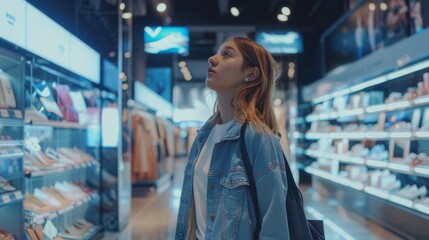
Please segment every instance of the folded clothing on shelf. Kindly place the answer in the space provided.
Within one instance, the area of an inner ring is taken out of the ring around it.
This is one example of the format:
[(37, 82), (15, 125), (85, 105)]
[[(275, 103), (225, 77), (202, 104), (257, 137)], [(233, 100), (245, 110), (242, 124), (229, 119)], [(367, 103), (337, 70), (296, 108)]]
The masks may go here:
[(73, 224), (64, 228), (63, 232), (57, 235), (66, 239), (81, 239), (90, 232), (94, 229), (95, 225), (89, 222), (84, 219), (79, 219)]
[(350, 155), (356, 157), (365, 157), (369, 155), (369, 149), (367, 148), (362, 144), (355, 144), (351, 149)]
[(384, 145), (378, 144), (371, 148), (371, 149), (369, 153), (368, 158), (375, 160), (386, 161), (388, 160), (389, 154), (387, 150), (386, 150)]

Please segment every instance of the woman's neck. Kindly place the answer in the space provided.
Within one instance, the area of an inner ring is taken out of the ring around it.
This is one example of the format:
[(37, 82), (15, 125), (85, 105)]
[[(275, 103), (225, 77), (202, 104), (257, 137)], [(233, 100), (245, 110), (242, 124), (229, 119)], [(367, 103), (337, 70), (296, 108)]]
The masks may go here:
[(232, 105), (233, 94), (225, 94), (217, 93), (218, 109), (219, 107), (220, 115), (220, 122), (218, 123), (222, 124), (226, 123), (232, 120), (234, 115), (234, 108)]

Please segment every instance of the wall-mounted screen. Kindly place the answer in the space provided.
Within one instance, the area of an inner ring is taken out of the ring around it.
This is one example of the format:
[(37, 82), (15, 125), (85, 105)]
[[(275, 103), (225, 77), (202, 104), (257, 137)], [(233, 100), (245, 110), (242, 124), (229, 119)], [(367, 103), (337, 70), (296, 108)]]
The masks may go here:
[(294, 31), (259, 31), (256, 35), (256, 42), (266, 48), (270, 53), (275, 54), (294, 54), (299, 53), (303, 51), (303, 47), (302, 38), (300, 34)]
[(175, 54), (187, 55), (189, 52), (189, 32), (188, 28), (184, 27), (163, 27), (159, 26), (155, 27), (150, 27), (148, 26), (144, 28), (144, 49), (146, 53), (153, 54)]

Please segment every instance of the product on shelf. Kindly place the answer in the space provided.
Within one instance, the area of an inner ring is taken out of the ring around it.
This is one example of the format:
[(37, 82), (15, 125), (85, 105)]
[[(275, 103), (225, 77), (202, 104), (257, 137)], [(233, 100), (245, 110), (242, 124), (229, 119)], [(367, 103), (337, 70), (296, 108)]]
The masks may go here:
[(54, 97), (51, 89), (49, 85), (44, 81), (38, 83), (34, 82), (33, 81), (34, 97), (34, 106), (39, 112), (43, 112), (49, 119), (54, 120), (61, 120), (63, 119), (63, 115)]
[(86, 187), (72, 183), (63, 181), (65, 182), (56, 182), (54, 186), (50, 188), (44, 187), (41, 189), (38, 188), (34, 189), (34, 194), (28, 193), (25, 201), (24, 202), (25, 209), (40, 214), (58, 211), (67, 207), (79, 201), (87, 198), (92, 191)]
[(95, 226), (91, 223), (87, 221), (84, 219), (79, 219), (73, 224), (69, 226), (65, 227), (63, 232), (57, 235), (66, 239), (82, 239), (82, 238), (93, 230)]
[(12, 86), (11, 85), (10, 76), (4, 73), (0, 73), (0, 107), (5, 107), (16, 108), (16, 102)]
[(10, 184), (7, 180), (1, 177), (0, 178), (0, 194), (6, 193), (8, 192), (12, 192), (16, 190), (16, 188)]
[(88, 118), (87, 107), (83, 96), (81, 92), (78, 92), (70, 91), (69, 94), (72, 100), (74, 108), (75, 108), (78, 114), (79, 122), (81, 124), (85, 124), (88, 122)]
[(56, 95), (58, 99), (58, 103), (63, 116), (63, 120), (71, 122), (79, 122), (79, 116), (75, 108), (74, 108), (72, 99), (69, 94), (70, 90), (68, 85), (64, 85), (55, 83), (53, 83), (53, 88)]
[(422, 198), (426, 196), (427, 194), (427, 190), (425, 186), (423, 186), (419, 188), (415, 185), (409, 186), (411, 185), (408, 185), (403, 188), (395, 192), (394, 195), (410, 200), (415, 200), (418, 198)]
[(12, 233), (10, 233), (2, 229), (0, 229), (0, 239), (3, 240), (15, 240), (15, 239)]

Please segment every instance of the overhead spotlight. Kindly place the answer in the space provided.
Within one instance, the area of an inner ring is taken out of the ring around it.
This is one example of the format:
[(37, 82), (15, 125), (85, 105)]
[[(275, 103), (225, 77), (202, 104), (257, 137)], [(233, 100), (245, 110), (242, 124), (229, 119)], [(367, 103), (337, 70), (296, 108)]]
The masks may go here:
[(288, 16), (291, 14), (291, 11), (288, 7), (284, 6), (286, 7), (282, 7), (281, 11), (283, 15)]
[(126, 82), (125, 84), (122, 85), (122, 89), (125, 91), (128, 90), (129, 86)]
[(182, 68), (186, 67), (186, 62), (184, 61), (180, 61), (179, 63), (179, 67)]
[(386, 11), (387, 9), (387, 4), (386, 3), (382, 3), (380, 4), (380, 8), (382, 11)]
[(230, 12), (234, 17), (238, 17), (240, 13), (238, 9), (235, 7), (231, 7)]
[(376, 9), (376, 5), (374, 3), (370, 3), (368, 6), (370, 11), (375, 11)]
[(122, 10), (124, 10), (126, 6), (125, 3), (120, 3), (120, 10), (124, 11)]
[(282, 14), (278, 14), (277, 17), (278, 20), (282, 22), (285, 22), (289, 19), (288, 18), (287, 16)]
[(290, 62), (289, 64), (289, 68), (295, 68), (295, 63), (294, 62)]
[(188, 73), (189, 73), (189, 69), (187, 67), (183, 67), (182, 69), (181, 67), (181, 71), (183, 74)]
[(128, 51), (124, 53), (124, 57), (128, 59), (129, 58), (131, 57), (131, 52)]
[(156, 8), (158, 12), (159, 12), (161, 13), (166, 11), (167, 7), (168, 6), (164, 3), (158, 3)]
[(124, 12), (126, 13), (122, 13), (122, 18), (127, 20), (132, 18), (132, 13), (128, 12)]
[(110, 51), (108, 55), (110, 55), (108, 56), (112, 58), (116, 56), (116, 52), (114, 51), (111, 51), (111, 53)]
[(187, 81), (191, 81), (192, 79), (192, 78), (191, 74), (186, 74), (184, 77), (185, 80)]

